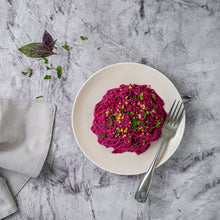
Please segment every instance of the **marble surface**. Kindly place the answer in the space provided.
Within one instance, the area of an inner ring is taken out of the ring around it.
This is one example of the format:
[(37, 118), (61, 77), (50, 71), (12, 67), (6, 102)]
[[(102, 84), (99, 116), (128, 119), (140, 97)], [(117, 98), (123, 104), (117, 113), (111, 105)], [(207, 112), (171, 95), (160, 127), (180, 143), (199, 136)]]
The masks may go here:
[[(45, 97), (39, 101), (51, 102), (57, 104), (57, 111), (51, 150), (40, 176), (30, 181), (17, 196), (19, 212), (7, 218), (11, 220), (30, 219), (70, 219), (79, 220), (83, 219), (108, 220), (184, 219), (219, 219), (220, 211), (219, 207), (220, 197), (220, 137), (219, 133), (220, 127), (219, 114), (220, 74), (220, 1), (216, 0), (120, 0), (67, 0), (63, 1), (55, 0), (2, 0), (0, 4), (0, 98), (33, 99), (41, 94)], [(149, 198), (145, 204), (137, 203), (132, 197), (143, 175), (131, 176), (122, 176), (109, 173), (97, 167), (88, 160), (79, 149), (73, 135), (71, 125), (71, 111), (73, 102), (79, 88), (95, 71), (107, 65), (124, 61), (136, 62), (149, 65), (163, 72), (175, 85), (186, 102), (186, 128), (183, 140), (180, 146), (173, 156), (162, 166), (157, 168)], [(63, 77), (59, 80), (54, 72), (51, 80), (42, 79), (46, 73), (45, 64), (41, 61), (29, 58), (20, 53), (17, 48), (31, 42), (40, 42), (45, 28), (57, 39), (58, 55), (49, 57), (49, 62), (55, 65), (61, 65), (63, 69)], [(29, 78), (20, 73), (30, 67), (33, 69), (33, 76)], [(61, 47), (66, 40), (72, 47), (71, 51), (65, 51)], [(81, 35), (88, 36), (88, 40), (83, 42), (80, 38)]]

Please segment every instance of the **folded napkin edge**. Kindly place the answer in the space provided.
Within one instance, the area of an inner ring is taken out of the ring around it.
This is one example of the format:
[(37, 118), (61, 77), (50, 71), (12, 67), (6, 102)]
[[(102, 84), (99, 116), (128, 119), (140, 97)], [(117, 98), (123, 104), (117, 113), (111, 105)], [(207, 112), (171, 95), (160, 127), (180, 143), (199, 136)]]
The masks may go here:
[(50, 120), (49, 125), (50, 123), (50, 125), (48, 133), (50, 134), (47, 139), (45, 144), (46, 148), (47, 149), (43, 152), (41, 158), (40, 156), (38, 161), (39, 162), (37, 162), (33, 173), (31, 177), (37, 177), (40, 173), (42, 169), (44, 163), (47, 157), (51, 143), (53, 134), (54, 119), (56, 110), (56, 106), (55, 104), (51, 104), (51, 107), (54, 109), (51, 111)]

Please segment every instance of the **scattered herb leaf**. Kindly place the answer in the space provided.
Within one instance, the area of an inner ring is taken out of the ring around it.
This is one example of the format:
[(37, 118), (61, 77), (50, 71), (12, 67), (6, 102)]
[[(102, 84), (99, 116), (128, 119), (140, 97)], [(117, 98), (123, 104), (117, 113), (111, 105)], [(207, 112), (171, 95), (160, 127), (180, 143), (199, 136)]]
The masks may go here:
[(22, 72), (23, 75), (27, 75), (28, 72)]
[(43, 98), (43, 96), (39, 96), (37, 97), (36, 98), (36, 99)]
[(113, 116), (109, 117), (112, 119), (110, 120), (115, 120), (115, 117)]
[(182, 210), (178, 209), (179, 212), (182, 212), (180, 211)]
[(32, 75), (32, 71), (34, 71), (30, 68), (29, 67), (30, 74), (29, 72), (29, 77), (33, 76)]
[(144, 138), (142, 141), (143, 143), (143, 147), (145, 143), (145, 142)]
[(102, 47), (98, 47), (97, 50), (100, 50), (101, 48)]
[(54, 41), (54, 46), (56, 44), (57, 40), (56, 38)]
[(109, 129), (107, 126), (103, 126), (104, 128)]
[(118, 131), (117, 129), (115, 133), (120, 133), (119, 129)]
[(46, 66), (46, 69), (49, 70), (54, 69), (52, 67)]
[(115, 97), (115, 102), (118, 98), (119, 97)]
[(65, 45), (61, 46), (66, 50), (68, 50), (68, 48), (67, 41), (65, 41)]
[(58, 78), (60, 79), (62, 75), (62, 71), (60, 66), (59, 65), (56, 69)]
[(136, 114), (130, 111), (127, 111), (128, 114), (134, 115)]
[(113, 121), (108, 121), (109, 125), (112, 126), (113, 126)]
[(53, 46), (55, 47), (53, 48), (57, 50), (57, 46)]
[(143, 93), (141, 93), (140, 96), (140, 100), (143, 100)]
[(156, 105), (152, 108), (155, 109), (159, 106)]
[(87, 40), (88, 38), (89, 37), (81, 36), (79, 37), (83, 40)]
[(133, 129), (136, 130), (138, 129), (138, 119), (136, 118), (132, 118), (131, 120), (131, 124)]
[(55, 44), (53, 39), (51, 35), (45, 30), (43, 37), (43, 43), (47, 45), (50, 49), (52, 51), (54, 48), (54, 44)]
[(151, 95), (154, 100), (156, 99), (156, 97), (154, 93), (151, 94)]
[(102, 138), (105, 138), (105, 135), (101, 133), (100, 134)]
[(48, 59), (44, 57), (41, 58), (44, 59), (44, 63), (47, 64), (48, 64)]
[(135, 98), (138, 96), (134, 95), (133, 99), (137, 99)]
[(43, 78), (46, 79), (51, 79), (51, 75), (47, 75)]
[(144, 117), (145, 119), (147, 115), (147, 111), (145, 111), (144, 113)]

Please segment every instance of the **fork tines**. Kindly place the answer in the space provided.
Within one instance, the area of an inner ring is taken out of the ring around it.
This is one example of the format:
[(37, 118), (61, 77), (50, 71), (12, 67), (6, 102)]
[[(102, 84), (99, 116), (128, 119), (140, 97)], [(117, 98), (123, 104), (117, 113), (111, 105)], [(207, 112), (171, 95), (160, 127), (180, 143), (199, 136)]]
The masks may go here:
[(175, 99), (170, 110), (166, 118), (167, 123), (169, 123), (169, 124), (174, 126), (179, 125), (181, 119), (184, 112), (184, 106), (182, 102), (178, 101), (176, 105), (176, 101)]

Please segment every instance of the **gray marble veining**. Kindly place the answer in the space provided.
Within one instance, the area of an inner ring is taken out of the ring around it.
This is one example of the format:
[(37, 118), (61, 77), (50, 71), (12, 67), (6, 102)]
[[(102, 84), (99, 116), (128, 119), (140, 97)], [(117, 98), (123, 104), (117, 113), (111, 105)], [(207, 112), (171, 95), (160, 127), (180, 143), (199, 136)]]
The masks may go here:
[[(51, 150), (40, 176), (30, 180), (17, 197), (19, 212), (6, 219), (77, 219), (111, 220), (180, 219), (219, 219), (220, 211), (219, 205), (220, 199), (220, 139), (219, 132), (220, 128), (219, 113), (220, 103), (219, 99), (220, 89), (220, 0), (214, 0), (108, 0), (67, 0), (63, 1), (35, 0), (2, 0), (0, 4), (0, 98), (33, 99), (41, 94), (45, 97), (41, 101), (52, 102), (57, 105), (57, 111)], [(176, 86), (186, 102), (186, 129), (182, 143), (173, 156), (162, 166), (157, 169), (148, 201), (144, 204), (139, 204), (132, 198), (142, 176), (125, 176), (115, 175), (98, 168), (87, 159), (79, 149), (74, 138), (71, 127), (71, 111), (73, 102), (78, 90), (88, 77), (100, 68), (113, 63), (126, 61), (137, 62), (149, 65), (163, 72)], [(55, 66), (60, 64), (63, 69), (63, 77), (58, 81), (53, 71), (51, 80), (42, 79), (46, 73), (44, 62), (29, 58), (20, 53), (17, 48), (31, 42), (40, 42), (45, 28), (57, 40), (58, 55), (49, 57), (49, 62)], [(20, 73), (30, 67), (33, 69), (33, 75), (30, 79)], [(67, 41), (74, 49), (65, 52), (61, 46)], [(88, 36), (88, 40), (83, 42), (80, 38), (81, 35)]]

